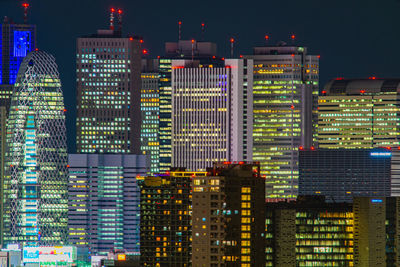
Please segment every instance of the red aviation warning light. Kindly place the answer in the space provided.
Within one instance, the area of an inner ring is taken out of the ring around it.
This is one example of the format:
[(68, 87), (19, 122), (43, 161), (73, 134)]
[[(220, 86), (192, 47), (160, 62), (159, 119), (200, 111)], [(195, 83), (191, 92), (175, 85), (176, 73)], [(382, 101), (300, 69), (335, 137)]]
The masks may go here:
[(235, 41), (234, 38), (231, 38), (230, 41), (232, 43), (236, 42)]
[(291, 36), (292, 41), (293, 39), (294, 41), (296, 37), (293, 33)]
[(29, 3), (25, 2), (22, 4), (22, 6), (24, 9), (24, 23), (27, 24), (28, 20), (28, 11)]
[(113, 8), (111, 8), (110, 13), (110, 30), (114, 30), (114, 15), (115, 9)]

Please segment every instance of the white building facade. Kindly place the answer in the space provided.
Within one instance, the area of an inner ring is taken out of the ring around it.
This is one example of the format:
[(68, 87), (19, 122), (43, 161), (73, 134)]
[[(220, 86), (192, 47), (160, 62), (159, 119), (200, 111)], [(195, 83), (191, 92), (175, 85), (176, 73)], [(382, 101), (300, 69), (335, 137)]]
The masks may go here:
[(192, 171), (203, 170), (212, 166), (213, 162), (230, 161), (246, 161), (252, 159), (252, 105), (246, 103), (252, 103), (252, 79), (253, 65), (252, 60), (236, 59), (228, 59), (219, 64), (206, 64), (191, 60), (172, 60), (172, 167), (184, 167)]

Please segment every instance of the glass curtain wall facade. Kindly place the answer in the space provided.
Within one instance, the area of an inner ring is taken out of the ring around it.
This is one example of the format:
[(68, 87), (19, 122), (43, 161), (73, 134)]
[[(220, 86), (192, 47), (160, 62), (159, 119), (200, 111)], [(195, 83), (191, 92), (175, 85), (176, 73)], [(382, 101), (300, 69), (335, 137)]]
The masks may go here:
[(141, 66), (140, 37), (123, 37), (120, 31), (104, 30), (99, 30), (97, 34), (78, 38), (77, 43), (77, 142), (77, 153), (131, 153), (140, 154), (140, 134), (141, 114), (140, 110)]
[(160, 171), (159, 167), (160, 163), (159, 156), (160, 158), (159, 137), (160, 133), (159, 126), (160, 95), (159, 90), (159, 73), (147, 72), (141, 74), (142, 83), (141, 94), (141, 113), (142, 118), (141, 131), (141, 152), (149, 157), (150, 165), (150, 173), (159, 173)]
[(315, 129), (317, 125), (317, 106), (319, 71), (319, 57), (308, 55), (306, 47), (288, 46), (282, 44), (282, 46), (268, 47), (254, 47), (254, 54), (244, 57), (254, 60), (253, 91), (253, 160), (261, 163), (261, 174), (266, 177), (266, 199), (296, 198), (298, 187), (298, 146), (305, 146), (309, 147), (313, 145), (313, 141), (316, 137)]
[(89, 248), (91, 253), (105, 255), (111, 250), (121, 249), (131, 254), (139, 254), (140, 248), (139, 230), (140, 220), (140, 207), (139, 202), (140, 194), (137, 177), (145, 176), (148, 170), (146, 166), (146, 157), (142, 155), (122, 154), (69, 154), (69, 184), (68, 239), (70, 243), (78, 247)]
[(368, 149), (382, 147), (392, 150), (391, 181), (391, 196), (400, 196), (400, 142), (399, 138), (400, 134), (400, 100), (399, 96), (400, 88), (400, 79), (382, 79), (372, 77), (363, 79), (347, 79), (339, 78), (332, 80), (326, 84), (319, 97), (318, 124), (318, 142), (320, 148), (329, 149)]
[(164, 173), (170, 169), (171, 165), (172, 148), (171, 145), (171, 121), (172, 99), (172, 89), (171, 85), (172, 67), (172, 59), (161, 58), (159, 61), (159, 73), (160, 77), (159, 84), (159, 151), (159, 160), (160, 172)]
[(4, 244), (16, 243), (27, 245), (64, 245), (67, 237), (67, 214), (68, 208), (67, 193), (67, 175), (66, 171), (67, 163), (66, 133), (63, 95), (56, 63), (54, 57), (42, 51), (34, 51), (27, 56), (21, 65), (14, 91), (12, 96), (7, 129), (7, 141), (4, 186)]

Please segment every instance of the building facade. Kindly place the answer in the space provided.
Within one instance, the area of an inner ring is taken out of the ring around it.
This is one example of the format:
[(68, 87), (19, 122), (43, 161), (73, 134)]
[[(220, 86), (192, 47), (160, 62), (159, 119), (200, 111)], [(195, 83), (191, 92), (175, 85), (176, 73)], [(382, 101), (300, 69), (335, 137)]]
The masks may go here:
[(159, 69), (160, 81), (159, 85), (160, 93), (160, 119), (159, 124), (160, 146), (160, 172), (164, 173), (168, 171), (172, 165), (171, 166), (172, 148), (172, 116), (171, 118), (172, 110), (172, 60), (181, 59), (194, 59), (199, 60), (203, 63), (210, 65), (221, 60), (216, 57), (217, 53), (217, 47), (215, 43), (192, 40), (180, 40), (177, 42), (167, 42), (165, 45), (165, 55), (159, 59)]
[(12, 97), (8, 121), (6, 142), (5, 176), (3, 186), (4, 200), (4, 244), (17, 243), (25, 245), (64, 245), (67, 240), (67, 216), (68, 206), (67, 175), (66, 171), (67, 161), (66, 133), (63, 95), (57, 65), (53, 56), (41, 51), (33, 51), (23, 61), (20, 68)]
[(236, 164), (228, 163), (218, 164), (208, 170), (208, 175), (203, 177), (199, 176), (193, 177), (192, 212), (192, 266), (196, 267), (207, 266), (213, 267), (228, 266), (241, 266), (245, 267), (256, 266), (265, 266), (265, 251), (261, 248), (265, 247), (265, 215), (263, 211), (265, 204), (265, 180), (260, 176), (258, 164), (248, 164), (241, 162)]
[(400, 150), (399, 152), (400, 143), (399, 139), (400, 133), (399, 129), (400, 121), (399, 110), (400, 112), (398, 95), (400, 91), (400, 79), (382, 79), (372, 77), (364, 79), (347, 79), (339, 78), (332, 80), (326, 84), (318, 100), (318, 142), (320, 148), (329, 149), (367, 149), (383, 147), (392, 148), (392, 184), (391, 188), (392, 192), (392, 196), (400, 196)]
[(141, 153), (149, 157), (150, 167), (150, 173), (152, 174), (160, 172), (159, 165), (160, 159), (159, 132), (159, 99), (160, 101), (159, 85), (158, 60), (142, 60), (141, 87), (141, 115), (142, 119), (141, 128)]
[(68, 202), (69, 206), (68, 215), (68, 241), (76, 247), (88, 247), (91, 254), (106, 254), (111, 251), (122, 250), (131, 254), (140, 254), (140, 191), (137, 180), (137, 176), (145, 176), (148, 170), (145, 155), (121, 154), (70, 154), (68, 162), (69, 166)]
[(267, 266), (383, 266), (398, 266), (400, 262), (400, 252), (398, 244), (400, 199), (396, 197), (379, 198), (369, 197), (355, 197), (353, 203), (325, 203), (323, 197), (299, 197), (297, 202), (266, 203), (266, 242)]
[(172, 62), (173, 67), (172, 78), (172, 167), (184, 166), (191, 170), (205, 170), (215, 162), (228, 161), (244, 161), (252, 158), (252, 110), (251, 106), (252, 98), (251, 76), (246, 74), (252, 72), (252, 60), (236, 59), (230, 59), (220, 63), (203, 64), (199, 61), (185, 60), (176, 60)]
[(141, 114), (140, 110), (141, 82), (141, 53), (139, 37), (123, 37), (121, 31), (107, 30), (98, 30), (97, 34), (78, 38), (77, 43), (77, 146), (77, 153), (129, 153), (140, 154), (140, 146)]
[(191, 178), (199, 176), (205, 176), (206, 172), (187, 172), (182, 169), (174, 169), (169, 173), (153, 177), (146, 177), (142, 183), (141, 187), (140, 214), (141, 219), (140, 232), (141, 244), (140, 257), (140, 266), (174, 266), (178, 267), (191, 266), (191, 256), (192, 250), (191, 241), (192, 237), (191, 194)]
[(19, 68), (25, 56), (36, 48), (36, 25), (20, 24), (13, 23), (9, 18), (5, 17), (3, 23), (1, 24), (0, 41), (0, 106), (5, 106), (8, 113), (14, 85), (16, 81)]
[(313, 145), (314, 132), (317, 122), (317, 105), (319, 73), (319, 57), (307, 54), (307, 48), (296, 46), (287, 46), (284, 42), (277, 46), (255, 47), (253, 55), (243, 56), (254, 60), (253, 91), (253, 111), (254, 115), (253, 134), (253, 160), (261, 163), (261, 174), (266, 176), (266, 198), (296, 198), (298, 186), (298, 146), (305, 146), (309, 147)]
[(299, 152), (299, 170), (300, 174), (299, 181), (299, 195), (321, 195), (325, 196), (328, 202), (352, 202), (354, 197), (358, 196), (371, 197), (387, 197), (391, 196), (391, 177), (392, 151), (389, 149), (382, 148), (380, 149), (314, 149), (301, 149)]

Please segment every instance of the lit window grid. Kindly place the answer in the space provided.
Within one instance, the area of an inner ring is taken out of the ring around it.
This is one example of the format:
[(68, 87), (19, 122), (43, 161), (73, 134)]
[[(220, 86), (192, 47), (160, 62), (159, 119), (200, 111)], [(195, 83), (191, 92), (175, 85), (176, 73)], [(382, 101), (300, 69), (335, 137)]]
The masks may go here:
[[(131, 92), (133, 83), (128, 81), (134, 79), (131, 68), (133, 58), (131, 55), (130, 50), (134, 48), (136, 42), (132, 42), (127, 38), (115, 38), (103, 39), (79, 38), (78, 41), (80, 49), (78, 49), (77, 58), (78, 109), (77, 128), (77, 150), (82, 153), (106, 152), (117, 153), (131, 153), (133, 144), (131, 135), (132, 129), (129, 113), (132, 105)], [(83, 125), (79, 117), (89, 117), (94, 119), (90, 125)], [(116, 126), (109, 122), (116, 117), (121, 117), (126, 119), (120, 122), (121, 125)], [(104, 42), (114, 47), (109, 47), (99, 46), (99, 40)], [(107, 131), (94, 131), (103, 128)]]
[[(286, 59), (275, 59), (276, 64), (254, 64), (253, 104), (254, 121), (253, 130), (253, 160), (260, 162), (261, 168), (261, 174), (266, 177), (267, 185), (266, 198), (296, 198), (297, 194), (298, 169), (297, 150), (301, 143), (301, 107), (300, 103), (301, 95), (301, 85), (305, 83), (301, 79), (301, 66), (300, 62), (296, 57), (292, 57), (290, 64), (279, 64), (287, 61), (286, 56), (282, 56)], [(313, 126), (315, 127), (317, 123), (318, 70), (319, 68), (318, 64), (309, 64), (304, 65), (307, 75), (305, 75), (306, 83), (313, 84)], [(311, 62), (311, 58), (307, 56), (307, 62)], [(316, 139), (316, 133), (314, 133), (314, 142)]]
[(379, 94), (375, 95), (353, 96), (319, 96), (319, 103), (318, 140), (320, 148), (343, 149), (386, 147), (399, 146), (400, 143), (397, 137), (400, 133), (399, 129), (400, 119), (397, 115), (399, 111), (397, 95), (389, 94)]
[[(19, 243), (27, 245), (43, 245), (66, 244), (67, 216), (68, 205), (66, 201), (67, 190), (66, 185), (67, 178), (66, 173), (66, 136), (64, 106), (62, 93), (56, 65), (53, 57), (39, 50), (27, 56), (21, 66), (15, 90), (12, 97), (7, 134), (7, 154), (5, 167), (4, 194), (6, 211), (4, 216), (5, 232), (4, 239), (5, 243)], [(18, 194), (18, 181), (22, 182), (23, 194)], [(33, 199), (35, 195), (40, 196), (40, 202)]]
[(141, 106), (141, 114), (142, 118), (141, 131), (141, 150), (143, 154), (150, 156), (150, 174), (152, 174), (160, 172), (159, 165), (159, 157), (160, 153), (159, 144), (159, 111), (160, 107), (159, 100), (159, 75), (156, 73), (142, 73)]
[[(173, 74), (174, 84), (172, 101), (173, 105), (172, 154), (172, 166), (184, 166), (191, 170), (204, 170), (208, 167), (212, 166), (212, 162), (219, 162), (226, 161), (228, 157), (228, 139), (229, 115), (230, 73), (228, 68), (185, 68), (181, 69), (174, 69)], [(198, 77), (202, 77), (201, 86), (196, 85)]]

